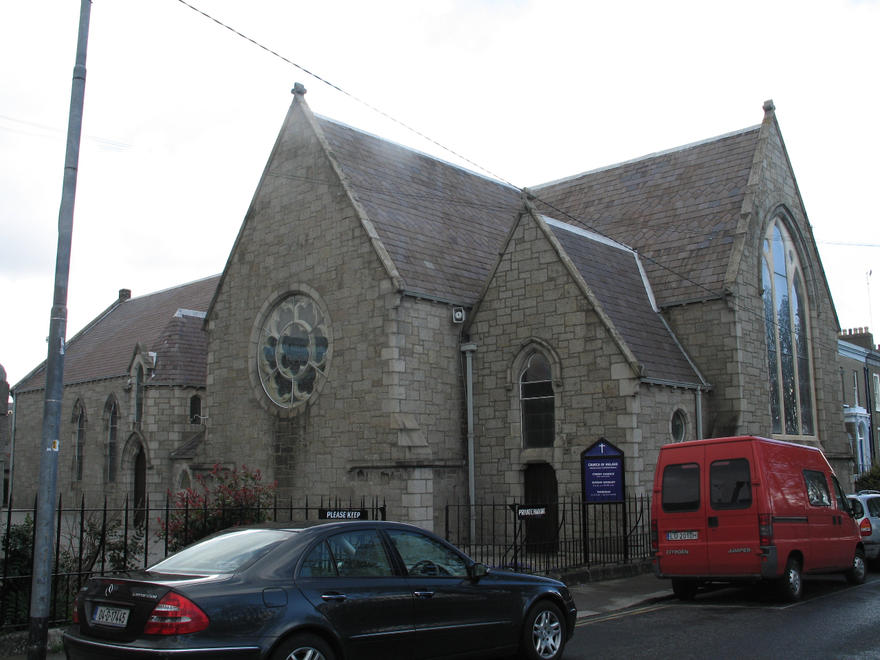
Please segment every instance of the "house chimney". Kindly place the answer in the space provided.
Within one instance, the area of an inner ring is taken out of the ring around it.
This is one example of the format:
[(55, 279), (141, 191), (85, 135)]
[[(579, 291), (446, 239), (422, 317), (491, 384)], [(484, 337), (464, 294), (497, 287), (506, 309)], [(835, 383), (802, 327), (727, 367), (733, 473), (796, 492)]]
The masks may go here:
[(120, 289), (119, 292), (118, 302), (125, 302), (131, 298), (131, 289)]

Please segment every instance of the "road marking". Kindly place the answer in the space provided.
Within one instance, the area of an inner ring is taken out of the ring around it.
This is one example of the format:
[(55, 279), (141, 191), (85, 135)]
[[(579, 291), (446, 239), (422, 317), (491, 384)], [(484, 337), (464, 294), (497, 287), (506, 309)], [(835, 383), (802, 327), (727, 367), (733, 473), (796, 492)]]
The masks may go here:
[(668, 608), (671, 605), (665, 604), (657, 604), (633, 609), (629, 609), (602, 615), (592, 616), (584, 619), (578, 620), (575, 627), (581, 627), (596, 623), (623, 618), (634, 615), (647, 613)]

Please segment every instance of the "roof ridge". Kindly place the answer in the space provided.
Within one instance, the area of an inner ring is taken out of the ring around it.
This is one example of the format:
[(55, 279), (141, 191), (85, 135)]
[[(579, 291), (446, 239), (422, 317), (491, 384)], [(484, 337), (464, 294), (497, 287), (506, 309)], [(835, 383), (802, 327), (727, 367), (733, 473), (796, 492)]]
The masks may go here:
[(371, 132), (353, 126), (344, 122), (314, 112), (315, 119), (337, 125), (382, 142), (405, 150), (414, 154), (419, 155), (469, 174), (510, 189), (516, 191), (522, 190), (514, 186), (501, 180), (473, 170), (467, 167), (449, 161), (424, 151), (406, 145)]
[(528, 188), (533, 191), (571, 181), (593, 174), (614, 169), (636, 163), (702, 146), (728, 138), (759, 130), (762, 124), (758, 124), (709, 138), (667, 149), (597, 168), (536, 185)]
[(220, 273), (204, 277), (188, 282), (152, 292), (129, 298), (127, 302), (138, 300), (166, 293), (184, 288), (193, 285), (205, 282), (211, 279), (220, 278)]

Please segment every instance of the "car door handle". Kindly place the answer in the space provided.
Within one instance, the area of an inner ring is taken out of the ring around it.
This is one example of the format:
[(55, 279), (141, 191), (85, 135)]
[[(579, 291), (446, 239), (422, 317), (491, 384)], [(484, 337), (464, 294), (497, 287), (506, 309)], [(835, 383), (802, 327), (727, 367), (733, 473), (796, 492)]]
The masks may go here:
[(433, 597), (434, 593), (435, 592), (429, 591), (415, 591), (414, 594), (417, 598), (424, 599), (428, 599)]
[(335, 593), (326, 593), (321, 595), (322, 600), (327, 601), (342, 601), (346, 600), (347, 596), (345, 594)]

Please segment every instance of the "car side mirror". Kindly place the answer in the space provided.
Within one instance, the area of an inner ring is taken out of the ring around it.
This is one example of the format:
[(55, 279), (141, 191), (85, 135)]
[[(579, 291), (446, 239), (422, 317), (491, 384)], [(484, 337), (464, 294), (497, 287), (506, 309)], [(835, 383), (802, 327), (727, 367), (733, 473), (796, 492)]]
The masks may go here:
[(468, 567), (468, 571), (469, 575), (472, 580), (477, 580), (489, 574), (489, 568), (485, 564), (479, 563), (474, 563)]

